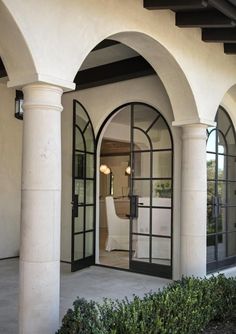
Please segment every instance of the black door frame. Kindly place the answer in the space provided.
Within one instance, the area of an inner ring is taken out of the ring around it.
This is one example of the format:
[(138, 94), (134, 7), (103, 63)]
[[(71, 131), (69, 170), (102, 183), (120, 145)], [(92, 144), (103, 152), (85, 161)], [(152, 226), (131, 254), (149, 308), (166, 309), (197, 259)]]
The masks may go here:
[[(96, 137), (96, 156), (98, 153), (97, 148), (102, 133), (105, 126), (115, 114), (119, 112), (122, 108), (133, 105), (141, 105), (146, 106), (152, 109), (160, 115), (164, 121), (169, 131), (170, 136), (171, 140), (172, 150), (172, 162), (171, 160), (172, 168), (171, 178), (172, 183), (171, 202), (171, 237), (170, 235), (171, 243), (171, 266), (160, 265), (154, 266), (150, 266), (150, 263), (140, 262), (138, 268), (133, 261), (129, 261), (129, 269), (124, 269), (115, 267), (111, 267), (111, 268), (128, 271), (139, 272), (144, 274), (148, 274), (152, 275), (171, 279), (173, 276), (173, 220), (174, 204), (173, 200), (174, 186), (174, 180), (173, 176), (174, 170), (174, 145), (173, 140), (172, 133), (168, 124), (165, 119), (159, 111), (154, 107), (146, 103), (138, 102), (128, 102), (118, 107), (107, 116), (100, 127)], [(131, 241), (131, 232), (132, 216), (130, 219), (130, 250), (129, 252), (131, 256), (131, 248), (132, 250)], [(108, 265), (104, 267), (109, 267)]]

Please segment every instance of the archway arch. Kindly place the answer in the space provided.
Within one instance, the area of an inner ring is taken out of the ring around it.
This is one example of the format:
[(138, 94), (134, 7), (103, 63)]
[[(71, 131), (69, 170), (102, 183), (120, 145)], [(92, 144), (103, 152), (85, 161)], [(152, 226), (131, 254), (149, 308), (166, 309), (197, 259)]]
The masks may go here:
[[(198, 112), (195, 98), (184, 72), (173, 56), (165, 47), (152, 37), (144, 33), (136, 31), (123, 31), (125, 32), (120, 32), (113, 35), (107, 36), (107, 38), (115, 40), (133, 49), (148, 61), (162, 81), (170, 100), (174, 115), (175, 125), (179, 125), (191, 123), (197, 123), (201, 121)], [(83, 66), (78, 64), (78, 68)], [(87, 56), (83, 59), (85, 60)]]

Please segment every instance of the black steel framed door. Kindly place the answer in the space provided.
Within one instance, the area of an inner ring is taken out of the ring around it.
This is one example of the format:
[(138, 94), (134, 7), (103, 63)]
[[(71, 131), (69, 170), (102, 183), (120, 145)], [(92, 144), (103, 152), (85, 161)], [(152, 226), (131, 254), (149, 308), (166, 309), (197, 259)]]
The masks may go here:
[(95, 188), (96, 184), (95, 179), (95, 162), (96, 158), (95, 139), (94, 133), (91, 121), (86, 110), (77, 100), (73, 100), (73, 150), (72, 173), (72, 229), (71, 252), (72, 261), (71, 270), (75, 271), (91, 265), (95, 263)]
[(207, 271), (212, 272), (225, 267), (236, 264), (236, 137), (234, 127), (230, 118), (226, 111), (221, 106), (217, 112), (216, 119), (217, 126), (208, 128), (207, 133), (208, 137), (207, 144), (207, 229)]
[(134, 271), (158, 276), (168, 278), (172, 278), (172, 231), (173, 179), (173, 144), (171, 134), (168, 125), (160, 113), (155, 109), (148, 105), (140, 103), (130, 103), (131, 141), (131, 150), (130, 201), (130, 269)]

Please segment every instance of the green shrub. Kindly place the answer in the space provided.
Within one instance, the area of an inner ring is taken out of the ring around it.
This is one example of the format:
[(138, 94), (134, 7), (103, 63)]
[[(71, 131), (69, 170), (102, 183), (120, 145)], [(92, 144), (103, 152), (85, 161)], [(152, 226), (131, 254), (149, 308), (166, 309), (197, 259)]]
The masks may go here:
[(143, 299), (135, 296), (131, 302), (127, 299), (113, 301), (106, 298), (102, 304), (91, 302), (87, 302), (83, 299), (77, 299), (74, 303), (74, 309), (68, 311), (63, 320), (62, 327), (57, 333), (60, 334), (123, 334), (190, 334), (198, 333), (211, 321), (215, 319), (224, 320), (236, 313), (236, 279), (232, 278), (228, 279), (221, 275), (207, 279), (189, 278), (184, 278), (180, 281), (173, 283), (161, 291), (148, 293)]

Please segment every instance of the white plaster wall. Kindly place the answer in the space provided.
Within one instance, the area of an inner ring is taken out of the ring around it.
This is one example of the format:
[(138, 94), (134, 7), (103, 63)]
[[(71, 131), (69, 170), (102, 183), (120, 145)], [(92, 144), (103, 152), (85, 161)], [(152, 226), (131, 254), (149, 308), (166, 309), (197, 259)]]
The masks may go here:
[[(1, 15), (4, 23), (3, 31), (8, 31), (8, 26), (15, 34), (20, 32), (22, 48), (25, 52), (18, 52), (19, 43), (9, 43), (9, 34), (1, 35), (2, 55), (9, 67), (11, 85), (20, 85), (24, 83), (39, 80), (64, 86), (71, 87), (74, 76), (88, 54), (100, 41), (110, 36), (132, 47), (147, 59), (158, 73), (164, 83), (169, 95), (177, 122), (196, 122), (199, 118), (203, 121), (208, 122), (212, 120), (214, 113), (227, 90), (236, 82), (236, 57), (224, 55), (222, 44), (201, 42), (201, 29), (180, 29), (176, 27), (174, 13), (170, 11), (149, 11), (143, 8), (143, 0), (129, 0), (125, 1), (113, 0), (59, 0), (53, 1), (37, 0), (1, 0), (3, 7), (1, 13), (5, 14), (9, 11), (9, 19), (6, 23), (5, 15)], [(26, 64), (30, 67), (25, 73)], [(19, 62), (20, 66), (15, 65)]]
[[(180, 218), (180, 193), (181, 171), (181, 132), (180, 128), (171, 126), (173, 119), (173, 114), (168, 96), (160, 79), (156, 76), (150, 76), (141, 78), (79, 91), (64, 94), (62, 101), (64, 108), (62, 115), (62, 158), (63, 162), (62, 167), (62, 227), (62, 259), (69, 261), (70, 257), (71, 219), (71, 185), (72, 167), (71, 163), (72, 159), (72, 113), (73, 107), (72, 103), (74, 98), (81, 102), (87, 110), (94, 126), (95, 134), (97, 134), (106, 117), (114, 110), (118, 107), (129, 102), (143, 102), (151, 105), (160, 111), (167, 121), (171, 129), (174, 143), (174, 247), (173, 251), (174, 267), (174, 278), (179, 278), (179, 252)], [(99, 232), (97, 227), (97, 240), (99, 240)], [(97, 194), (99, 194), (99, 188), (97, 188)], [(97, 217), (99, 217), (99, 213), (97, 209)], [(100, 163), (98, 158), (97, 167)], [(101, 144), (101, 136), (100, 138), (99, 145)], [(98, 252), (98, 243), (97, 245), (97, 254)], [(107, 129), (104, 127), (103, 132)], [(100, 153), (98, 149), (98, 157)]]
[(23, 122), (18, 120), (14, 117), (15, 103), (15, 90), (6, 88), (6, 85), (0, 84), (0, 258), (12, 257), (19, 255), (19, 240), (20, 218), (21, 194), (21, 163), (22, 141), (22, 128)]

